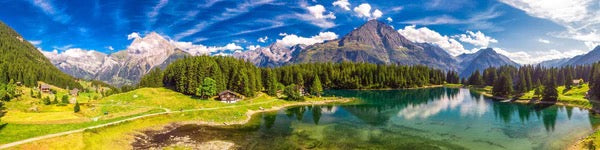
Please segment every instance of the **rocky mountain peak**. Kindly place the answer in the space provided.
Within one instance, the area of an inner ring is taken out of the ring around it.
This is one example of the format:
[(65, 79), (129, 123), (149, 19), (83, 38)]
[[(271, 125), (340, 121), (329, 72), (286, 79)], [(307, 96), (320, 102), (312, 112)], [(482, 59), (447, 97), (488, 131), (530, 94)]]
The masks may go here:
[(340, 41), (340, 46), (353, 45), (368, 45), (374, 48), (399, 49), (397, 48), (404, 47), (410, 49), (414, 49), (418, 47), (414, 43), (410, 41), (400, 34), (390, 26), (384, 23), (377, 20), (371, 20), (351, 32), (343, 37)]

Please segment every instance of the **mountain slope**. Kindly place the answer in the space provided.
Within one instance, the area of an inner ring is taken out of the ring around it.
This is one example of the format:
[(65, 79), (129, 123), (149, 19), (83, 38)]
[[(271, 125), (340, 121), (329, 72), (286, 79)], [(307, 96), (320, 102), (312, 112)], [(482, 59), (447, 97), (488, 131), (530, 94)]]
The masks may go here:
[(52, 62), (56, 66), (63, 71), (79, 78), (101, 80), (116, 86), (136, 84), (142, 76), (149, 72), (152, 68), (157, 67), (165, 68), (171, 62), (191, 54), (177, 48), (175, 44), (156, 33), (152, 32), (142, 38), (137, 38), (130, 44), (126, 50), (121, 51), (108, 55), (94, 51), (78, 50), (68, 50), (60, 54), (53, 52), (43, 52)]
[(503, 55), (498, 53), (491, 48), (485, 48), (487, 49), (482, 49), (472, 54), (463, 54), (458, 56), (457, 58), (459, 62), (459, 66), (461, 66), (459, 73), (461, 77), (467, 77), (473, 72), (477, 70), (482, 71), (489, 67), (498, 67), (506, 65), (515, 66), (520, 66), (519, 64), (511, 60), (507, 57)]
[(76, 82), (74, 78), (62, 72), (54, 66), (52, 64), (46, 57), (30, 43), (22, 38), (23, 37), (4, 23), (0, 21), (0, 83), (7, 83), (11, 80), (22, 83), (28, 86), (37, 86), (37, 81), (43, 81), (43, 82), (61, 87), (81, 87), (81, 85)]
[(372, 19), (360, 27), (354, 30), (340, 39), (312, 45), (301, 51), (298, 56), (293, 58), (292, 62), (298, 63), (307, 62), (340, 62), (344, 61), (361, 62), (366, 62), (380, 64), (392, 64), (415, 65), (419, 64), (445, 70), (454, 69), (458, 69), (455, 65), (456, 61), (444, 51), (440, 51), (439, 47), (428, 44), (418, 44), (410, 41), (401, 35), (389, 25)]
[(570, 66), (580, 65), (591, 64), (600, 61), (600, 46), (597, 46), (591, 51), (586, 54), (577, 56), (570, 59), (566, 62), (562, 64), (561, 65), (561, 66), (572, 65)]
[(233, 54), (234, 57), (252, 62), (254, 64), (261, 67), (275, 67), (283, 65), (290, 62), (292, 58), (296, 57), (299, 52), (307, 46), (299, 44), (288, 48), (284, 46), (279, 43), (275, 42), (268, 47), (261, 47), (254, 50), (250, 50), (243, 52), (238, 52)]

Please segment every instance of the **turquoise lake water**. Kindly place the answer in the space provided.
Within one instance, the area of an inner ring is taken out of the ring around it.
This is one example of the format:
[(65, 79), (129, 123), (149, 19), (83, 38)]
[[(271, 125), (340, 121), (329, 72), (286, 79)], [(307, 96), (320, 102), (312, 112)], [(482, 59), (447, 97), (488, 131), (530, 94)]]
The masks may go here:
[(174, 137), (185, 137), (194, 142), (200, 143), (215, 140), (229, 141), (235, 143), (237, 149), (487, 149), (507, 149), (511, 150), (530, 149), (564, 149), (578, 139), (592, 133), (599, 123), (600, 118), (587, 110), (574, 107), (505, 103), (486, 98), (467, 89), (443, 88), (433, 88), (429, 89), (399, 90), (327, 90), (325, 96), (357, 97), (363, 103), (356, 105), (334, 105), (293, 107), (274, 112), (256, 114), (248, 125), (239, 126), (217, 127), (193, 125), (186, 125), (154, 134), (147, 139), (154, 146), (167, 146), (174, 143)]

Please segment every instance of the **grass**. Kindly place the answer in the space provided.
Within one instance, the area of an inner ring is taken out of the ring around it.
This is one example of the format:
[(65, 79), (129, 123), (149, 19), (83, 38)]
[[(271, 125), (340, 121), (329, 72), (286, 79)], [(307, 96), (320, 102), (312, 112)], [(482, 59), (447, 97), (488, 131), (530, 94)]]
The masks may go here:
[[(202, 100), (163, 88), (142, 88), (130, 92), (113, 95), (87, 104), (90, 106), (84, 106), (81, 113), (69, 113), (61, 111), (39, 113), (13, 112), (8, 114), (14, 122), (9, 122), (4, 129), (0, 131), (0, 143), (7, 143), (43, 135), (83, 128), (120, 120), (145, 114), (166, 111), (171, 111), (175, 113), (144, 118), (116, 125), (55, 138), (44, 140), (21, 146), (20, 148), (29, 149), (43, 148), (52, 149), (62, 149), (66, 147), (80, 149), (129, 149), (120, 146), (129, 146), (129, 141), (137, 131), (153, 128), (159, 128), (174, 122), (208, 122), (214, 124), (223, 124), (223, 122), (236, 123), (247, 119), (246, 112), (252, 110), (268, 109), (293, 104), (299, 104), (299, 102), (285, 101), (262, 93), (253, 98), (249, 98), (233, 104), (228, 104), (216, 101), (214, 99)], [(304, 103), (316, 102), (331, 98), (307, 98)], [(88, 120), (76, 123), (68, 122), (66, 120), (75, 120), (82, 118)], [(18, 122), (16, 118), (26, 118), (33, 116), (38, 117)], [(192, 109), (208, 109), (199, 111), (183, 112), (178, 111)], [(89, 121), (94, 115), (97, 121)], [(44, 121), (51, 123), (40, 123)], [(104, 112), (109, 113), (104, 116)], [(60, 142), (51, 142), (56, 140)]]
[[(566, 104), (583, 108), (590, 109), (592, 108), (592, 104), (590, 103), (588, 99), (585, 98), (586, 93), (590, 90), (588, 84), (583, 84), (578, 86), (573, 86), (572, 88), (567, 90), (565, 86), (561, 86), (557, 87), (558, 94), (559, 94), (558, 98), (558, 102), (561, 102)], [(538, 98), (539, 97), (534, 95), (534, 90), (528, 92), (523, 94), (519, 99), (522, 100), (529, 100)]]
[(455, 88), (460, 88), (464, 86), (461, 84), (445, 84), (442, 86), (446, 87)]

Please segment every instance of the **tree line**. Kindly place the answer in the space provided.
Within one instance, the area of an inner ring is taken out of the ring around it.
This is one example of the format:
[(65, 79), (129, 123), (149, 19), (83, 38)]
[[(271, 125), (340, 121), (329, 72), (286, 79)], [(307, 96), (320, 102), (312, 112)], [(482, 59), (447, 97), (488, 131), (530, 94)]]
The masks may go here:
[(596, 64), (558, 67), (544, 67), (540, 65), (525, 65), (517, 68), (513, 66), (489, 67), (482, 71), (478, 70), (474, 72), (467, 78), (462, 80), (462, 84), (482, 87), (485, 86), (492, 86), (492, 95), (500, 97), (507, 97), (518, 96), (522, 94), (533, 90), (535, 94), (533, 95), (541, 95), (542, 100), (551, 101), (556, 101), (558, 97), (558, 92), (556, 88), (559, 86), (565, 86), (567, 90), (572, 88), (574, 80), (581, 80), (581, 83), (586, 82), (590, 83), (591, 89), (589, 93), (592, 97), (600, 98), (600, 63), (594, 63)]
[(296, 64), (273, 68), (259, 68), (249, 62), (231, 57), (215, 56), (194, 56), (180, 59), (170, 64), (163, 70), (156, 68), (141, 78), (139, 87), (166, 87), (185, 94), (205, 97), (209, 94), (217, 94), (213, 91), (230, 90), (252, 98), (256, 92), (263, 91), (270, 95), (275, 95), (281, 91), (290, 98), (296, 100), (307, 94), (319, 96), (323, 89), (370, 89), (393, 88), (407, 88), (418, 87), (435, 84), (443, 84), (446, 79), (446, 75), (443, 71), (423, 66), (381, 65), (374, 64), (345, 62), (339, 63), (318, 63)]

